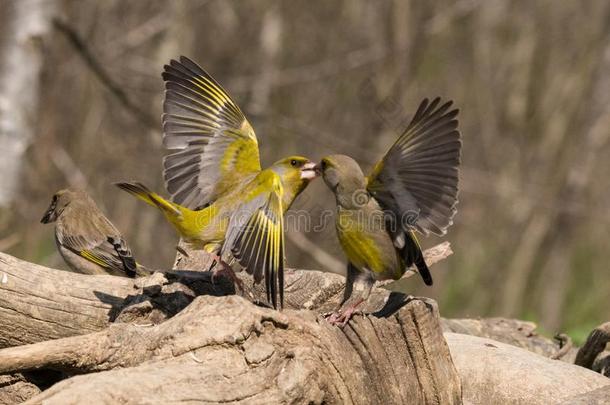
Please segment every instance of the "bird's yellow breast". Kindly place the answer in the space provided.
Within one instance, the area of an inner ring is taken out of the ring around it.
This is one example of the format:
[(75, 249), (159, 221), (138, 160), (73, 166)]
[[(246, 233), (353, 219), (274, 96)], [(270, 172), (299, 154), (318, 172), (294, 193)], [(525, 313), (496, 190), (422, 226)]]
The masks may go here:
[(204, 247), (196, 245), (209, 244), (220, 243), (224, 239), (224, 235), (228, 226), (229, 217), (221, 205), (216, 204), (212, 204), (201, 210), (182, 210), (182, 217), (178, 218), (169, 216), (167, 218), (176, 229), (182, 238), (200, 248)]
[(400, 259), (385, 228), (382, 217), (377, 218), (367, 215), (363, 210), (351, 210), (339, 208), (337, 213), (336, 228), (339, 241), (349, 261), (357, 268), (361, 270), (367, 269), (373, 272), (375, 279), (399, 278), (403, 271)]

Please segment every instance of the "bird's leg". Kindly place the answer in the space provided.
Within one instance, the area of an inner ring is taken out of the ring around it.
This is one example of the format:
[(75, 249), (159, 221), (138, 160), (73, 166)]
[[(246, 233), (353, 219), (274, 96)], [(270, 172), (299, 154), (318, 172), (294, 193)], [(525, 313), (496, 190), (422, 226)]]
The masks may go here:
[(214, 260), (214, 264), (219, 264), (220, 267), (213, 265), (212, 272), (212, 282), (215, 283), (216, 277), (219, 275), (223, 275), (230, 279), (237, 287), (242, 293), (245, 291), (244, 286), (242, 280), (238, 278), (233, 270), (229, 264), (224, 261), (221, 257), (217, 255), (213, 255)]
[(343, 301), (341, 303), (339, 310), (327, 315), (327, 320), (330, 324), (342, 327), (346, 325), (355, 313), (360, 312), (356, 309), (367, 300), (369, 296), (375, 281), (370, 271), (360, 271), (350, 263), (347, 270), (346, 284)]

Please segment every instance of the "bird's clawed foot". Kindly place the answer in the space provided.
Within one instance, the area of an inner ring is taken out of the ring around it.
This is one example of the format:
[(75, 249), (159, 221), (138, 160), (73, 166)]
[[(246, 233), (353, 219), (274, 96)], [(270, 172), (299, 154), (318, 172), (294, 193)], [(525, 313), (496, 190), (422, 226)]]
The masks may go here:
[(357, 310), (356, 306), (350, 306), (344, 309), (325, 314), (324, 316), (329, 324), (336, 326), (343, 328), (355, 314), (362, 314), (363, 311)]

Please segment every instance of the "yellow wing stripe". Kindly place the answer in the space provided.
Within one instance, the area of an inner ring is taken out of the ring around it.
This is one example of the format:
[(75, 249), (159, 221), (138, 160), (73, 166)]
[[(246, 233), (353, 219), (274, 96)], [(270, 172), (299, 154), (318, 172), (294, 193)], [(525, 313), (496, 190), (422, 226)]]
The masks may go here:
[(279, 268), (280, 264), (280, 260), (282, 260), (281, 255), (281, 246), (280, 244), (281, 232), (276, 223), (275, 230), (275, 249), (274, 249), (276, 253), (274, 259), (274, 268)]
[[(263, 242), (263, 237), (262, 232), (256, 232), (256, 238), (253, 242), (253, 245), (256, 246), (256, 258), (254, 263), (258, 263), (261, 253), (261, 249)], [(262, 226), (259, 224), (263, 221), (262, 220), (258, 214), (256, 219), (257, 223), (257, 227)], [(261, 256), (264, 260), (265, 255)], [(259, 229), (261, 228), (256, 228)]]
[(206, 78), (198, 76), (193, 83), (195, 85), (203, 90), (207, 94), (214, 98), (216, 104), (219, 109), (225, 104), (232, 104), (230, 100), (226, 94), (213, 83)]
[(94, 255), (89, 251), (85, 250), (79, 252), (80, 255), (86, 259), (103, 267), (108, 267), (108, 263), (104, 261), (98, 257)]
[(206, 124), (213, 126), (214, 129), (220, 128), (220, 126), (217, 122), (217, 115), (220, 110), (219, 107), (215, 110), (210, 106), (195, 99), (191, 97), (181, 94), (181, 98), (182, 97), (199, 106), (204, 108), (206, 110), (196, 109), (186, 104), (178, 103), (181, 107), (203, 116), (206, 120)]
[(215, 102), (219, 107), (225, 103), (225, 98), (222, 93), (218, 91), (215, 85), (205, 78), (200, 76), (195, 76), (191, 81), (194, 85), (198, 87), (207, 94), (208, 94), (213, 98)]
[[(209, 97), (210, 93), (200, 93), (198, 94), (208, 102), (204, 103), (198, 100), (183, 94), (183, 97), (187, 98), (195, 104), (199, 105), (203, 107), (207, 110), (212, 112), (214, 114), (212, 118), (216, 119), (216, 115), (220, 113), (224, 104), (220, 105), (214, 100)], [(212, 122), (212, 123), (219, 127), (216, 121)], [(208, 112), (204, 114), (209, 115)]]
[[(218, 85), (208, 78), (202, 76), (198, 76), (193, 78), (195, 82), (191, 81), (191, 83), (204, 91), (206, 95), (208, 95), (214, 99), (212, 100), (208, 98), (211, 102), (215, 102), (218, 109), (218, 113), (229, 114), (235, 121), (239, 122), (243, 120), (247, 122), (244, 118), (239, 108), (235, 104), (227, 93)], [(231, 108), (226, 109), (227, 106)]]
[[(207, 104), (183, 94), (181, 96), (188, 99), (193, 103), (204, 108), (210, 112), (202, 111), (198, 111), (204, 116), (210, 120), (210, 124), (214, 124), (214, 128), (221, 128), (217, 121), (217, 115), (226, 114), (230, 115), (234, 120), (243, 122), (238, 130), (246, 134), (249, 139), (253, 140), (258, 144), (256, 137), (252, 128), (248, 121), (242, 117), (236, 116), (235, 111), (239, 111), (239, 109), (225, 92), (219, 87), (205, 77), (196, 77), (195, 81), (191, 80), (191, 83), (203, 91), (199, 95), (209, 102)], [(232, 136), (241, 137), (244, 135), (231, 133)], [(230, 106), (234, 111), (224, 108)], [(190, 108), (185, 105), (180, 105), (184, 108)]]

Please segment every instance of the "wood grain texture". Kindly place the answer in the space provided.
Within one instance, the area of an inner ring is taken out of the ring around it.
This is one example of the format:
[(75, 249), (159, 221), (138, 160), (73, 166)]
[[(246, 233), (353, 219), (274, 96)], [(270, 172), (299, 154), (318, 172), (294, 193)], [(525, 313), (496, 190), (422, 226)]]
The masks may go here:
[[(209, 268), (210, 257), (201, 252), (189, 252), (188, 260), (179, 260), (175, 272), (159, 273), (136, 280), (106, 275), (92, 276), (52, 269), (27, 262), (0, 252), (0, 348), (20, 345), (82, 334), (103, 329), (113, 321), (149, 323), (159, 323), (177, 313), (188, 305), (198, 295), (208, 295), (221, 296), (235, 293), (234, 287), (224, 279), (212, 281), (209, 273), (200, 270)], [(286, 309), (308, 309), (320, 313), (331, 311), (337, 307), (343, 295), (344, 278), (339, 275), (315, 271), (297, 270), (288, 270), (286, 277)], [(239, 273), (246, 286), (245, 296), (249, 299), (265, 303), (263, 285), (254, 285), (251, 278), (243, 273)], [(366, 311), (373, 312), (383, 307), (390, 297), (390, 290), (379, 288), (374, 290)], [(404, 301), (404, 297), (393, 297), (392, 303), (398, 308)]]
[(87, 400), (94, 389), (97, 403), (136, 403), (195, 400), (206, 403), (293, 403), (366, 404), (377, 403), (400, 404), (416, 399), (416, 403), (445, 404), (461, 403), (461, 386), (435, 312), (426, 304), (418, 300), (409, 301), (395, 316), (384, 318), (358, 316), (344, 329), (333, 327), (312, 312), (288, 310), (281, 312), (256, 306), (237, 296), (219, 297), (203, 296), (198, 298), (181, 313), (158, 325), (146, 327), (129, 324), (117, 324), (101, 332), (0, 351), (0, 362), (5, 372), (9, 363), (18, 364), (5, 356), (8, 351), (20, 352), (27, 358), (29, 367), (50, 367), (78, 373), (103, 371), (65, 380), (32, 399), (28, 403), (79, 403)]

